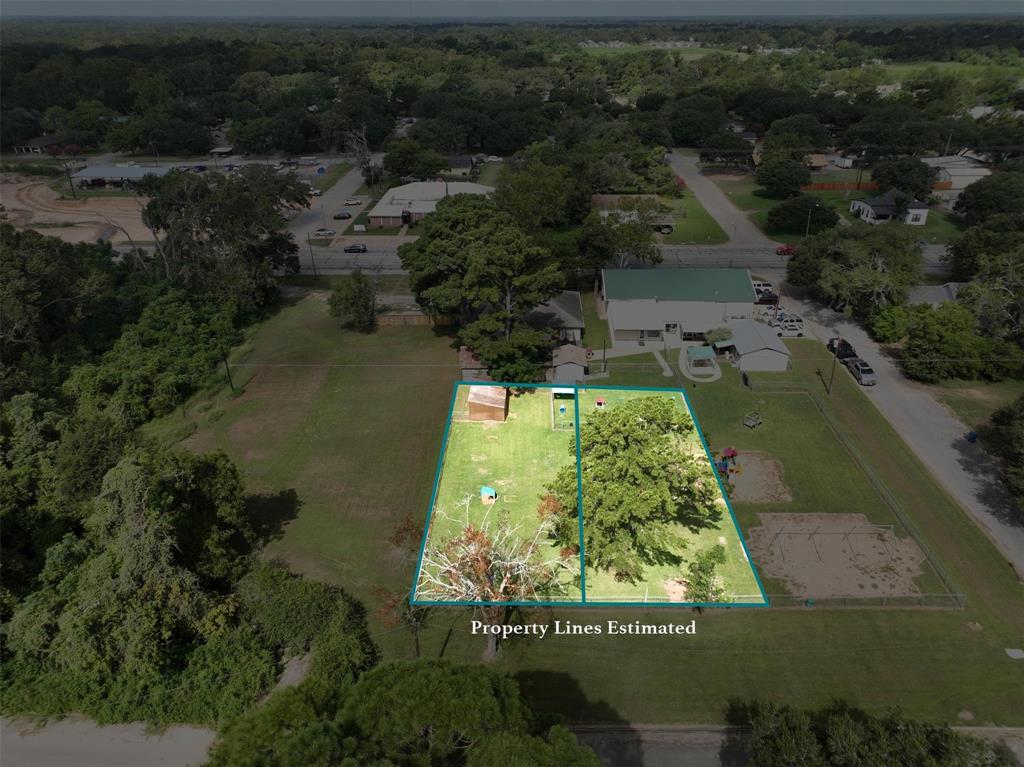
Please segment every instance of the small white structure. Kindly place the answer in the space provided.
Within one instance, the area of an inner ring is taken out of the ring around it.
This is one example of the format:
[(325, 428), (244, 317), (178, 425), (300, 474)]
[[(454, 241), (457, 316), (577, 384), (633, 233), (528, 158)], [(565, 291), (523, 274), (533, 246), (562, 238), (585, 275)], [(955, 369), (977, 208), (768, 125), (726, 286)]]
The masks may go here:
[(735, 355), (740, 370), (744, 372), (784, 372), (789, 369), (790, 352), (775, 330), (766, 324), (752, 320), (742, 320), (728, 323), (726, 327), (732, 332), (732, 338), (713, 343), (716, 351)]
[(851, 169), (854, 164), (854, 158), (845, 156), (836, 156), (834, 160), (835, 166), (842, 169)]
[(850, 206), (850, 212), (868, 224), (879, 224), (898, 219), (900, 223), (917, 226), (922, 226), (926, 224), (928, 213), (928, 205), (917, 200), (911, 200), (906, 207), (906, 211), (901, 214), (898, 212), (899, 206), (892, 190), (876, 197), (854, 200)]
[(461, 194), (487, 195), (495, 190), (491, 187), (471, 182), (421, 181), (390, 188), (368, 214), (370, 228), (398, 227), (418, 221), (435, 210), (439, 201), (446, 197)]

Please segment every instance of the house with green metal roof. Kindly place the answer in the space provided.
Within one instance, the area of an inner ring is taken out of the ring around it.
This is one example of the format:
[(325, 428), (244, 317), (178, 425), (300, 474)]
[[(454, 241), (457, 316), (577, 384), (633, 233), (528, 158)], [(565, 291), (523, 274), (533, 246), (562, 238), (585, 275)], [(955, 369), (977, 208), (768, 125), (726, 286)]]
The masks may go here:
[(735, 320), (752, 318), (757, 297), (748, 270), (723, 268), (684, 268), (680, 269), (605, 269), (602, 274), (602, 296), (612, 341), (622, 345), (655, 343), (659, 345), (678, 346), (687, 341), (701, 340), (706, 332)]

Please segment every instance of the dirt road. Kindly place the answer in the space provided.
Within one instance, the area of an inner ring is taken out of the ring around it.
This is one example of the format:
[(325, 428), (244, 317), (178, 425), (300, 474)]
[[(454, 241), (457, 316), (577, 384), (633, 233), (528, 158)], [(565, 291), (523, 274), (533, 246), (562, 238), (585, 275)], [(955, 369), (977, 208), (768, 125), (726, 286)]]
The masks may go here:
[(3, 719), (0, 723), (0, 762), (5, 767), (149, 767), (188, 767), (202, 764), (215, 737), (215, 731), (185, 726), (172, 727), (159, 733), (150, 733), (144, 724), (100, 726), (88, 719), (72, 717), (41, 726), (24, 719)]

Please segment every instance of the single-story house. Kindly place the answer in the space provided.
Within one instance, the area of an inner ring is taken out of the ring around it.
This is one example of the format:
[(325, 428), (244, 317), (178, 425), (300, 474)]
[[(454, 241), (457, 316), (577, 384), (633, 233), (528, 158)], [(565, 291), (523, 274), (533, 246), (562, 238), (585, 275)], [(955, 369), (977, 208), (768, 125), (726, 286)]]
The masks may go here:
[(492, 187), (470, 182), (420, 181), (406, 184), (389, 189), (368, 214), (370, 228), (398, 227), (418, 221), (435, 210), (438, 202), (446, 197), (458, 194), (469, 194), (485, 195), (495, 191)]
[(166, 175), (170, 169), (166, 167), (158, 166), (116, 165), (91, 165), (72, 174), (73, 181), (77, 184), (84, 182), (97, 182), (126, 184), (138, 181), (150, 175), (160, 177)]
[(938, 191), (939, 194), (951, 200), (955, 200), (963, 189), (982, 178), (991, 175), (991, 171), (982, 160), (963, 154), (935, 157), (925, 157), (919, 158), (926, 164), (937, 169), (937, 182), (948, 185), (948, 190)]
[(552, 364), (549, 373), (549, 380), (558, 383), (572, 383), (584, 381), (586, 376), (589, 372), (589, 360), (586, 349), (572, 344), (565, 344), (554, 349), (552, 355)]
[(210, 155), (214, 157), (227, 157), (233, 154), (234, 150), (233, 146), (228, 145), (226, 146), (220, 146), (212, 148), (209, 152)]
[(828, 165), (828, 160), (825, 154), (819, 153), (813, 153), (805, 156), (804, 161), (805, 166), (810, 170), (819, 172), (825, 169)]
[(564, 291), (549, 301), (541, 304), (526, 315), (526, 322), (536, 329), (551, 331), (561, 341), (580, 345), (583, 338), (584, 322), (581, 295), (578, 291)]
[(929, 304), (933, 306), (937, 306), (946, 301), (952, 301), (956, 299), (959, 291), (966, 283), (960, 282), (948, 282), (941, 285), (922, 285), (911, 288), (909, 292), (907, 302), (912, 305)]
[(55, 135), (44, 135), (20, 142), (11, 146), (16, 154), (45, 154), (50, 147), (57, 146), (61, 143)]
[[(888, 222), (897, 218), (897, 211), (898, 207), (894, 192), (891, 190), (883, 194), (875, 197), (854, 200), (850, 203), (849, 211), (867, 223), (876, 224)], [(928, 205), (915, 199), (908, 202), (906, 210), (899, 219), (901, 223), (918, 226), (922, 226), (926, 224), (928, 213)]]
[(613, 343), (654, 341), (677, 346), (688, 340), (702, 340), (705, 332), (724, 325), (730, 320), (752, 318), (756, 297), (749, 272), (745, 269), (711, 268), (686, 269), (605, 269), (602, 273), (602, 299), (606, 308), (608, 325)]
[(726, 327), (732, 332), (731, 338), (713, 343), (715, 351), (734, 354), (738, 361), (739, 369), (744, 372), (784, 372), (789, 368), (790, 352), (775, 330), (766, 324), (749, 319), (727, 323)]

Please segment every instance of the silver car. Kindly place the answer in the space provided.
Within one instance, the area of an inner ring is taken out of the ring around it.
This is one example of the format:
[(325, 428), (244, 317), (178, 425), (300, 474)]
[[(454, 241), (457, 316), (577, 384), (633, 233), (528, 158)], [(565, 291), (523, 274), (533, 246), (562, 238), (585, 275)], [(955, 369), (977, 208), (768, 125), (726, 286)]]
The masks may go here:
[(854, 378), (863, 386), (872, 386), (877, 384), (878, 380), (875, 372), (866, 361), (860, 358), (854, 358), (846, 361), (847, 366)]

